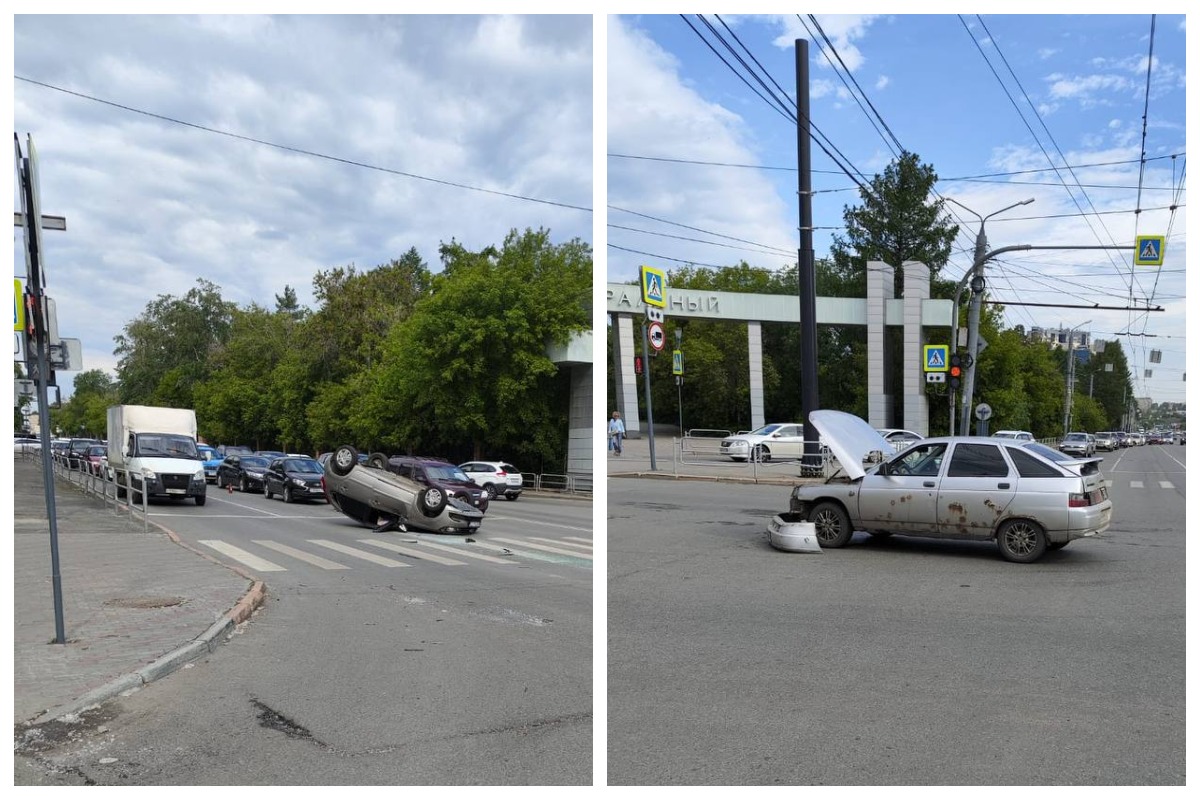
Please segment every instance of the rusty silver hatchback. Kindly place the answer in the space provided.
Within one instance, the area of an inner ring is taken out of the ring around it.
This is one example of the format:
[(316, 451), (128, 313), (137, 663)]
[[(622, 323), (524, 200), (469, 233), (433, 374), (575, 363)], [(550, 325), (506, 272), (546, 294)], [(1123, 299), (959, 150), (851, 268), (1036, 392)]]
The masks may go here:
[(989, 437), (945, 437), (924, 439), (893, 455), (890, 445), (862, 419), (840, 411), (820, 410), (809, 415), (840, 467), (824, 484), (796, 486), (790, 496), (790, 513), (814, 523), (817, 539), (823, 548), (843, 547), (858, 530), (877, 537), (895, 534), (951, 539), (995, 540), (1004, 559), (1021, 563), (1035, 562), (1048, 550), (1058, 550), (1075, 539), (1097, 535), (1109, 527), (1112, 511), (1105, 478), (1098, 468), (1102, 458), (1072, 458), (1015, 440), (1007, 441)]

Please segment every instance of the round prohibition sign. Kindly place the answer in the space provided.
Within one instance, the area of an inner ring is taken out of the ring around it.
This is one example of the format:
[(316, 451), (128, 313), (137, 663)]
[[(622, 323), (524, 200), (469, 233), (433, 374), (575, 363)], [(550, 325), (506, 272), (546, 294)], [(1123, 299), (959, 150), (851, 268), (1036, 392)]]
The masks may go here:
[(666, 341), (664, 329), (660, 322), (655, 321), (650, 323), (648, 327), (648, 336), (649, 344), (653, 347), (656, 352), (663, 350)]

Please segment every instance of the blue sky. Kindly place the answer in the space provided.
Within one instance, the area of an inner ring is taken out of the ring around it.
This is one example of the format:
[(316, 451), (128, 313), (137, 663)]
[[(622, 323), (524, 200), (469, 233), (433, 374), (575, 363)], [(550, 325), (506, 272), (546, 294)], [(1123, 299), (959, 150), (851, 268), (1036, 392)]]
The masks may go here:
[[(1180, 189), (1186, 166), (1185, 88), (1185, 23), (1182, 14), (1155, 17), (1148, 103), (1146, 88), (1152, 17), (1138, 16), (885, 15), (881, 16), (736, 16), (610, 16), (608, 23), (607, 96), (608, 275), (612, 282), (633, 278), (640, 263), (671, 269), (686, 261), (714, 266), (744, 260), (771, 269), (795, 263), (797, 217), (796, 126), (758, 96), (705, 44), (712, 43), (734, 64), (705, 21), (795, 97), (795, 39), (809, 39), (812, 122), (855, 171), (870, 179), (894, 158), (894, 139), (938, 172), (937, 192), (984, 216), (1031, 197), (1036, 200), (987, 221), (989, 250), (1008, 245), (1127, 245), (1127, 251), (1033, 251), (1002, 256), (987, 267), (996, 300), (1164, 308), (1158, 312), (1008, 305), (1008, 324), (1088, 329), (1095, 338), (1120, 339), (1131, 360), (1135, 392), (1158, 401), (1184, 401), (1186, 194)], [(859, 203), (854, 184), (833, 160), (813, 145), (815, 256), (824, 257), (846, 206)], [(950, 203), (962, 229), (944, 277), (960, 278), (970, 266), (978, 217)], [(1162, 269), (1132, 266), (1132, 245), (1136, 234), (1169, 235)], [(849, 90), (870, 101), (885, 124), (876, 129)], [(1149, 364), (1151, 349), (1162, 351), (1162, 363)]]

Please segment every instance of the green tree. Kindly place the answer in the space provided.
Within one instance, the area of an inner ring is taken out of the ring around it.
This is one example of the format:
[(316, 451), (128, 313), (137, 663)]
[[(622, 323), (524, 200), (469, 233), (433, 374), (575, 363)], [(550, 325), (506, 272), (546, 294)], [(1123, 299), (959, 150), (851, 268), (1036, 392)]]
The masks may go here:
[(88, 370), (80, 373), (75, 377), (72, 396), (57, 409), (51, 409), (50, 416), (53, 427), (62, 430), (66, 435), (105, 438), (107, 425), (107, 408), (117, 403), (117, 386), (109, 375), (101, 370)]
[(169, 406), (187, 408), (194, 407), (193, 388), (207, 376), (208, 360), (211, 353), (225, 342), (230, 332), (235, 304), (222, 300), (219, 287), (204, 279), (197, 279), (197, 285), (181, 298), (163, 294), (148, 304), (142, 315), (126, 325), (123, 333), (116, 336), (117, 373), (121, 403)]
[(365, 402), (350, 410), (362, 439), (403, 448), (428, 448), (464, 440), (472, 442), (475, 455), (516, 453), (537, 463), (560, 463), (566, 448), (565, 377), (545, 353), (549, 343), (565, 344), (574, 333), (591, 329), (592, 252), (589, 245), (577, 240), (554, 246), (546, 230), (511, 231), (501, 247), (472, 252), (453, 241), (440, 247), (445, 272), (435, 278), (431, 294), (417, 304), (411, 316), (393, 328), (382, 349), (383, 357), (370, 367), (372, 388)]

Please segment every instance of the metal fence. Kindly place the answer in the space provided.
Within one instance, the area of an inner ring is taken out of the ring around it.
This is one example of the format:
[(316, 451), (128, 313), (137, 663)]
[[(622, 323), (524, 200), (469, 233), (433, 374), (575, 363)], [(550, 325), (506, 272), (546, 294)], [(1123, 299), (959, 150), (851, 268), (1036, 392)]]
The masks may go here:
[(593, 476), (587, 475), (551, 474), (521, 473), (524, 487), (537, 491), (542, 491), (569, 494), (591, 494), (593, 490)]
[[(837, 463), (828, 449), (818, 442), (820, 463), (808, 465), (803, 455), (795, 457), (781, 457), (776, 453), (765, 454), (758, 449), (748, 452), (747, 457), (739, 461), (719, 452), (722, 439), (734, 434), (730, 431), (714, 429), (694, 429), (685, 432), (683, 438), (673, 438), (673, 457), (676, 475), (680, 465), (719, 467), (748, 470), (756, 480), (762, 474), (778, 473), (799, 468), (802, 476), (830, 476), (837, 468)], [(808, 443), (801, 444), (802, 451)]]
[[(104, 464), (95, 464), (82, 458), (69, 458), (63, 453), (52, 453), (52, 470), (55, 476), (78, 488), (84, 492), (102, 499), (107, 510), (110, 504), (114, 515), (128, 514), (132, 520), (141, 517), (144, 532), (148, 532), (148, 498), (144, 491), (140, 493), (141, 503), (128, 502), (134, 495), (130, 473), (126, 472), (126, 481), (123, 485), (117, 482), (115, 473)], [(21, 456), (42, 463), (42, 450), (38, 448), (19, 451)], [(142, 485), (145, 486), (145, 478), (142, 474)]]

